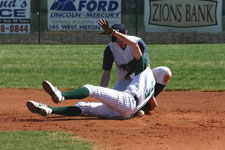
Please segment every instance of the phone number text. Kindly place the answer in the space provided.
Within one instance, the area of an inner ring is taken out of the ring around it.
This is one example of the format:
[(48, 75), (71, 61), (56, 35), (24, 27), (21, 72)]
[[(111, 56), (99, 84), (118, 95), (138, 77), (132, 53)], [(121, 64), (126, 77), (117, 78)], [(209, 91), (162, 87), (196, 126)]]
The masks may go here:
[(16, 34), (23, 34), (30, 33), (30, 24), (0, 24), (0, 33), (3, 34), (13, 34), (11, 33)]

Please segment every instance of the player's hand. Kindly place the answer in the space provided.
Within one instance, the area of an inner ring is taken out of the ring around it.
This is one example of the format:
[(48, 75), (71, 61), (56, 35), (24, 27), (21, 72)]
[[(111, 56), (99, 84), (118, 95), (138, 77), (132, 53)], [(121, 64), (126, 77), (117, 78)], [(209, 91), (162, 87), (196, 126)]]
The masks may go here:
[(157, 106), (158, 105), (156, 100), (155, 97), (151, 97), (153, 98), (149, 99), (148, 103), (146, 103), (146, 105), (140, 110), (144, 111), (145, 114), (150, 114), (150, 111), (153, 111)]
[(100, 34), (112, 35), (113, 31), (113, 29), (109, 27), (108, 21), (104, 19), (99, 19), (98, 23), (103, 29), (105, 31)]

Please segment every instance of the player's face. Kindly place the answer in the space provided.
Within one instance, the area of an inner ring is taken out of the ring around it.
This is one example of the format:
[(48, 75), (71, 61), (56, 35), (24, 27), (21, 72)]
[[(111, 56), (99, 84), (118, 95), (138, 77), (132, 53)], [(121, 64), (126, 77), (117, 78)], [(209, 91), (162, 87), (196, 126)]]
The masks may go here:
[(125, 49), (127, 46), (127, 44), (123, 43), (125, 42), (120, 41), (116, 42), (117, 44), (117, 46), (118, 44), (121, 49)]

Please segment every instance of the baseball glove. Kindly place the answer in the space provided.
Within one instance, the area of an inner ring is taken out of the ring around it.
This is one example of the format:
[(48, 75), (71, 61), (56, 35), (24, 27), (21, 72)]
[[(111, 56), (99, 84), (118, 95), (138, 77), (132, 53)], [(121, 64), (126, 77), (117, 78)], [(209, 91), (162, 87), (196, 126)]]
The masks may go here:
[(108, 21), (104, 19), (99, 19), (98, 23), (103, 29), (105, 31), (100, 34), (110, 35), (113, 35), (114, 31), (109, 25)]
[(126, 80), (130, 80), (130, 75), (134, 73), (135, 73), (137, 66), (137, 61), (136, 60), (132, 60), (126, 64), (123, 64), (119, 66), (122, 68), (124, 68), (122, 69), (128, 72), (125, 77)]

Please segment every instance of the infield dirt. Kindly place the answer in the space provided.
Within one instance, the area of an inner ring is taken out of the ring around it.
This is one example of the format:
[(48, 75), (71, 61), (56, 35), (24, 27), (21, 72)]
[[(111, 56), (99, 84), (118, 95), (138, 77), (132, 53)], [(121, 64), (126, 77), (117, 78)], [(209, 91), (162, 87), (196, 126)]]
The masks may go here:
[[(225, 146), (225, 92), (209, 92), (187, 91), (164, 91), (157, 97), (158, 103), (158, 107), (149, 115), (128, 120), (106, 120), (93, 117), (64, 117), (55, 115), (51, 115), (47, 117), (43, 117), (36, 114), (32, 114), (26, 107), (26, 100), (33, 100), (44, 103), (51, 106), (62, 106), (73, 105), (78, 102), (77, 100), (67, 101), (57, 105), (53, 103), (48, 95), (43, 90), (25, 89), (0, 89), (0, 108), (0, 131), (12, 131), (35, 130), (63, 130), (69, 133), (74, 133), (95, 143), (101, 150), (145, 150), (224, 150)], [(85, 101), (96, 101), (93, 99), (85, 99)]]

